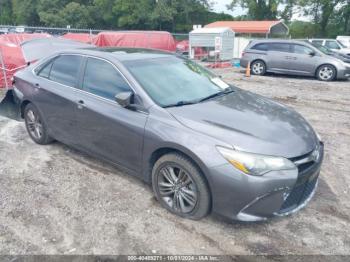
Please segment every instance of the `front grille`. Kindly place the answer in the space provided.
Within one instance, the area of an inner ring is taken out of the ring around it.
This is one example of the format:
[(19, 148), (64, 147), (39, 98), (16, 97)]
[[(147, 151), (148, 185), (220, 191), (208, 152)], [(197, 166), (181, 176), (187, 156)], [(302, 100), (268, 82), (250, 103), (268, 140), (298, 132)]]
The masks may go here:
[(317, 178), (313, 180), (306, 182), (306, 183), (295, 186), (287, 198), (284, 202), (279, 212), (280, 213), (284, 213), (294, 209), (306, 201), (313, 191), (315, 187), (317, 182)]
[[(298, 178), (294, 187), (289, 194), (285, 200), (279, 212), (277, 213), (281, 214), (289, 212), (301, 205), (308, 199), (314, 190), (317, 183), (317, 177), (314, 177), (315, 174), (319, 172), (320, 165), (323, 159), (323, 144), (321, 143), (318, 149), (320, 153), (320, 157), (316, 161), (312, 158), (310, 158), (313, 152), (311, 152), (302, 156), (291, 159), (293, 162), (298, 163), (299, 161), (298, 168)], [(306, 159), (305, 163), (302, 161)]]

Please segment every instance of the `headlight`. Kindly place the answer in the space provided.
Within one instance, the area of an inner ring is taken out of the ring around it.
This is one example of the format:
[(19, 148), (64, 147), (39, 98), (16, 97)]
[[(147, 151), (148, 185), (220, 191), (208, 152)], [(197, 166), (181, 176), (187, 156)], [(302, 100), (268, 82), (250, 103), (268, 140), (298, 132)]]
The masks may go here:
[(293, 162), (285, 158), (281, 157), (277, 157), (248, 153), (218, 146), (217, 149), (222, 154), (225, 159), (235, 167), (246, 174), (260, 176), (270, 171), (277, 170), (282, 170), (295, 169), (296, 167)]

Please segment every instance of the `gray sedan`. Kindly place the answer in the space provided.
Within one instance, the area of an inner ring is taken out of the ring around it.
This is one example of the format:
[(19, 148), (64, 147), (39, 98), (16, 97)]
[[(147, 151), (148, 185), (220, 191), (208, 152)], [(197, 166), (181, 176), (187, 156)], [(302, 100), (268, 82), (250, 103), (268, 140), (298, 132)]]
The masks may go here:
[(250, 62), (252, 74), (259, 75), (263, 75), (267, 72), (305, 76), (313, 76), (322, 81), (331, 81), (335, 79), (343, 79), (350, 78), (350, 63), (340, 57), (334, 57), (304, 41), (282, 40), (256, 40), (250, 42), (243, 54), (240, 62), (242, 67), (247, 67)]
[(316, 189), (323, 156), (323, 144), (311, 126), (295, 111), (265, 98), (229, 85), (206, 69), (191, 61), (172, 54), (152, 50), (132, 49), (82, 49), (62, 52), (41, 61), (16, 74), (14, 80), (14, 93), (19, 103), (29, 136), (37, 143), (44, 145), (56, 140), (102, 159), (125, 170), (152, 185), (154, 193), (162, 206), (174, 214), (191, 219), (201, 219), (209, 213), (214, 212), (230, 219), (249, 221), (259, 221), (275, 216), (284, 216), (299, 210), (311, 199)]

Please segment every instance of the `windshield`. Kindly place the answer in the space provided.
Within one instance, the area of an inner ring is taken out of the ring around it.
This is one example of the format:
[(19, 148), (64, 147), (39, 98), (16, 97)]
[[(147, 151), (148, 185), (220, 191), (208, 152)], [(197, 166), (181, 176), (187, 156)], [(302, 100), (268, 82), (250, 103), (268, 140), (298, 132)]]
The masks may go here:
[(124, 64), (138, 81), (153, 100), (162, 107), (177, 106), (200, 102), (215, 96), (231, 89), (230, 86), (208, 70), (197, 64), (189, 60), (173, 56), (169, 56), (165, 57), (130, 61), (125, 61)]
[(339, 44), (342, 48), (346, 48), (346, 46), (341, 42), (337, 40), (336, 40), (338, 44), (339, 42)]

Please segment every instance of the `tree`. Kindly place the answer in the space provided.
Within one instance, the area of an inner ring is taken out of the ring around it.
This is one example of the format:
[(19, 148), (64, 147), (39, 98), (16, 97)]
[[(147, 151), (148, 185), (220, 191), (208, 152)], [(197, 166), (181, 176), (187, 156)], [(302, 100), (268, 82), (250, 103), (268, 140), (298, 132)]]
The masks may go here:
[(175, 6), (173, 5), (174, 1), (170, 0), (158, 0), (156, 3), (154, 10), (151, 15), (151, 19), (158, 25), (159, 30), (162, 30), (164, 22), (165, 23), (169, 23), (173, 25), (174, 18), (177, 14), (177, 11)]
[(326, 36), (327, 34), (327, 27), (332, 18), (334, 18), (334, 17), (337, 12), (337, 7), (340, 5), (345, 4), (343, 3), (347, 0), (299, 0), (298, 5), (302, 7), (303, 13), (308, 16), (311, 16), (314, 23), (319, 25), (319, 35), (322, 36)]
[(0, 0), (0, 24), (10, 24), (14, 22), (12, 18), (12, 4), (11, 0)]
[(239, 6), (243, 8), (248, 10), (248, 14), (247, 18), (249, 19), (256, 20), (272, 20), (277, 19), (278, 12), (278, 8), (279, 4), (283, 1), (279, 0), (233, 0), (231, 4), (227, 6), (232, 11), (235, 7)]
[(298, 21), (293, 21), (289, 26), (289, 32), (292, 38), (296, 38), (296, 39), (300, 38), (304, 38), (309, 37), (309, 38), (316, 37), (319, 29), (317, 25), (313, 24), (312, 22)]
[(114, 5), (112, 9), (114, 16), (117, 22), (117, 27), (127, 29), (141, 29), (152, 28), (152, 22), (150, 14), (152, 13), (154, 5), (154, 0), (119, 0), (114, 3)]
[(27, 1), (19, 0), (12, 0), (12, 13), (14, 17), (13, 22), (13, 24), (30, 25), (38, 25), (40, 20), (37, 11), (37, 5), (38, 1), (36, 0), (25, 0)]

